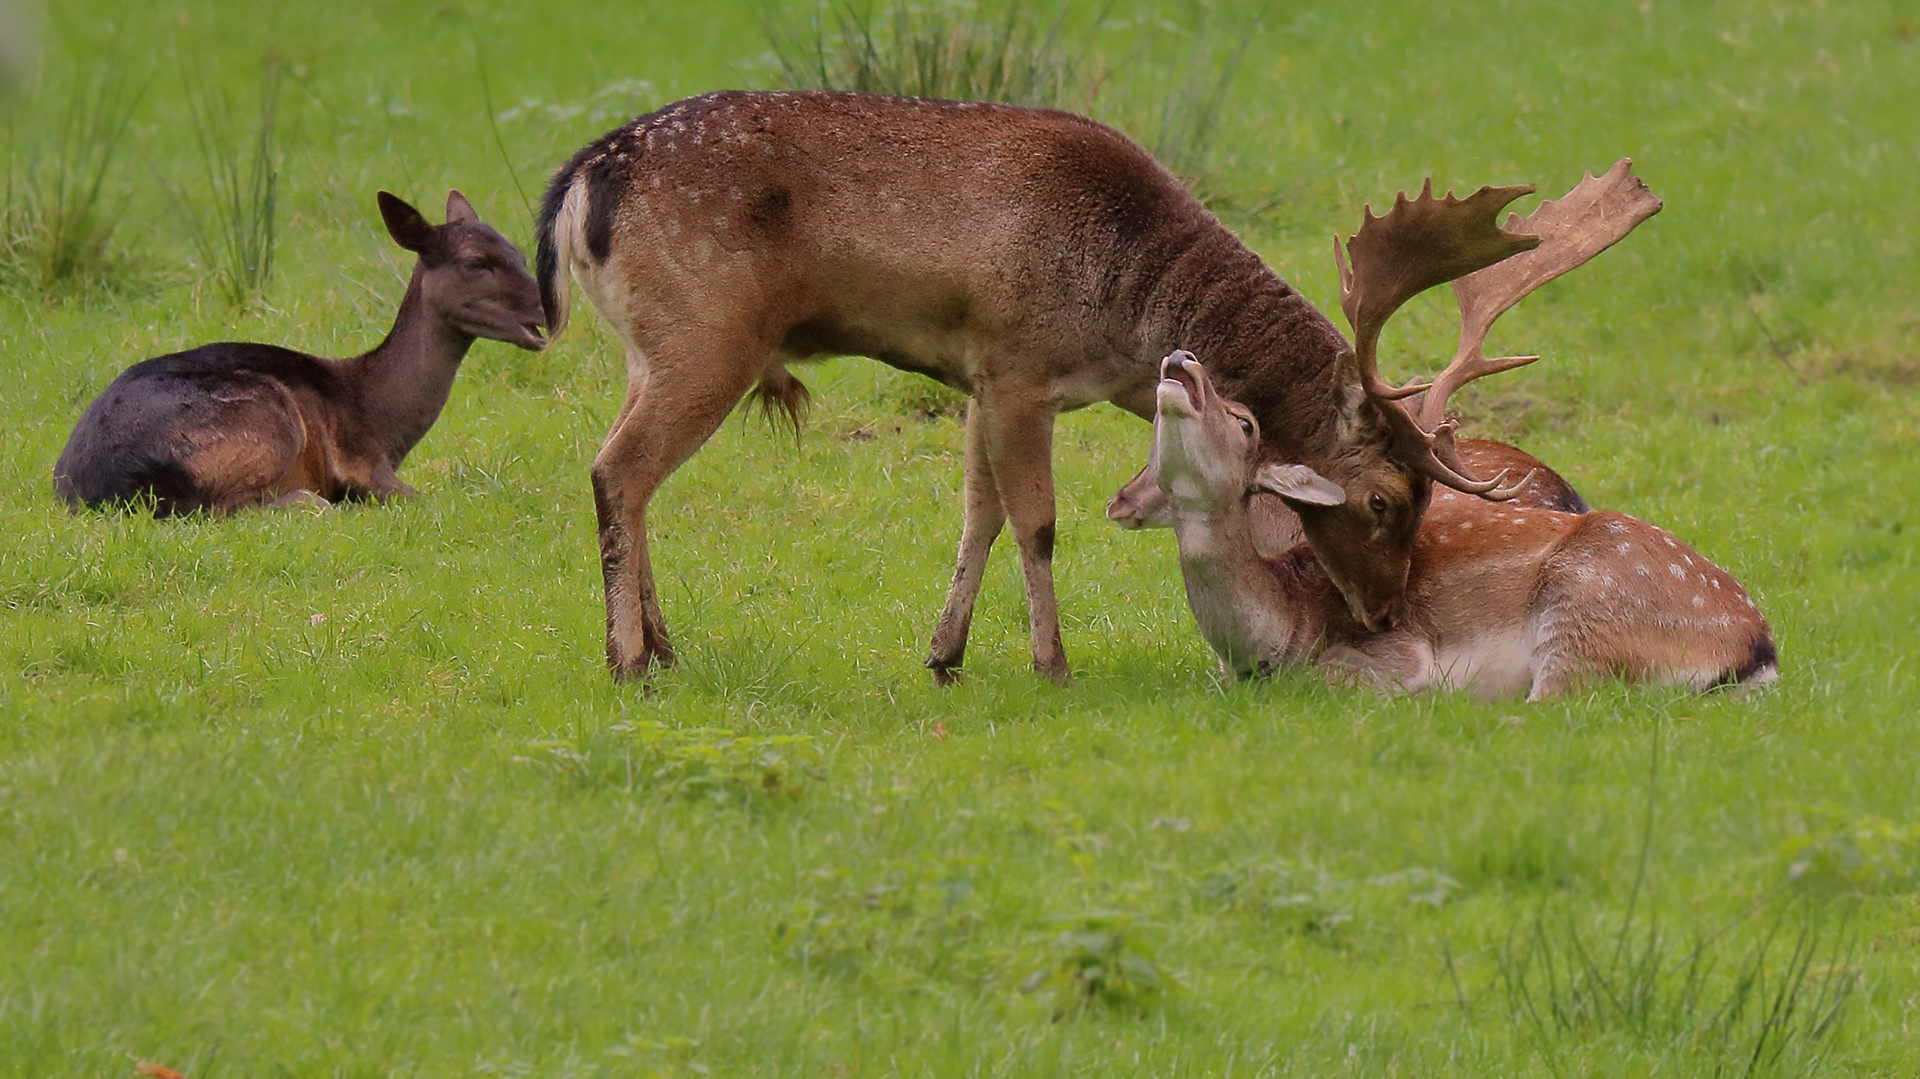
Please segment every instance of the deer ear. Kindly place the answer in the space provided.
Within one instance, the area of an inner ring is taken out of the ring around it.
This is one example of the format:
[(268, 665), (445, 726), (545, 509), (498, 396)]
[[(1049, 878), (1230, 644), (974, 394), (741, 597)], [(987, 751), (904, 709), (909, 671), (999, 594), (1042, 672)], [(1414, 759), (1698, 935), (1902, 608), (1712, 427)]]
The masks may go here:
[(418, 253), (423, 253), (431, 241), (433, 228), (418, 210), (397, 196), (383, 190), (379, 192), (377, 197), (382, 216), (391, 237), (401, 248)]
[(457, 190), (450, 190), (446, 206), (446, 219), (448, 224), (477, 222), (481, 219), (467, 198)]
[(1309, 467), (1301, 464), (1265, 464), (1257, 470), (1251, 486), (1255, 490), (1274, 494), (1292, 504), (1326, 507), (1343, 505), (1346, 500), (1345, 492), (1340, 486), (1325, 478)]

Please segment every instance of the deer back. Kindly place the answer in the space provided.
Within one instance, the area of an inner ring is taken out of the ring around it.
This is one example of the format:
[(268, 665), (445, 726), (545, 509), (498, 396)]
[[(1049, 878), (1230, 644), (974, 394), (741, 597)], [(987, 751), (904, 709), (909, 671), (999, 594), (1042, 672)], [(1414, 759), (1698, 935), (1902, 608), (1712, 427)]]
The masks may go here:
[(653, 333), (693, 322), (709, 333), (762, 335), (790, 359), (828, 353), (860, 353), (969, 391), (984, 371), (1048, 386), (1063, 408), (1150, 386), (1158, 359), (1174, 347), (1198, 347), (1277, 432), (1307, 427), (1314, 440), (1330, 439), (1338, 397), (1325, 375), (1343, 343), (1329, 322), (1239, 243), (1175, 178), (1130, 140), (1086, 118), (1051, 110), (823, 92), (725, 93), (689, 99), (635, 120), (589, 145), (558, 171), (542, 208), (536, 269), (551, 325), (562, 326), (568, 306), (565, 272), (581, 281), (599, 305)]
[(1497, 695), (1517, 687), (1543, 697), (1587, 676), (1686, 685), (1696, 689), (1773, 678), (1777, 663), (1769, 628), (1752, 599), (1733, 577), (1668, 532), (1639, 519), (1608, 511), (1574, 514), (1467, 498), (1435, 505), (1424, 522), (1410, 574), (1408, 633), (1420, 635), (1430, 650), (1427, 677)]

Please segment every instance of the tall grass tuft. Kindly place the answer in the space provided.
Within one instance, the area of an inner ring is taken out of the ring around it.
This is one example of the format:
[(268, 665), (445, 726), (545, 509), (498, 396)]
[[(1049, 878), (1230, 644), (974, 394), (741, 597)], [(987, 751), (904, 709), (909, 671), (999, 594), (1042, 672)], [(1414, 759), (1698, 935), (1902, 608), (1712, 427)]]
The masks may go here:
[(1571, 912), (1552, 918), (1542, 908), (1525, 925), (1516, 925), (1496, 952), (1499, 982), (1510, 1015), (1551, 1061), (1564, 1042), (1616, 1036), (1662, 1052), (1690, 1053), (1710, 1065), (1712, 1076), (1809, 1075), (1822, 1065), (1855, 984), (1846, 910), (1804, 895), (1787, 901), (1762, 922), (1763, 903), (1713, 931), (1678, 940), (1664, 930), (1649, 898), (1643, 905), (1652, 840), (1659, 748), (1656, 740), (1649, 780), (1647, 815), (1636, 876), (1626, 909), (1617, 920), (1584, 926)]
[(1155, 50), (1147, 46), (1128, 66), (1132, 79), (1115, 79), (1111, 95), (1121, 100), (1107, 102), (1101, 112), (1148, 147), (1167, 168), (1195, 188), (1202, 186), (1216, 145), (1220, 120), (1227, 108), (1230, 91), (1246, 51), (1260, 26), (1222, 29), (1210, 5), (1190, 2), (1182, 20), (1160, 24), (1151, 38), (1170, 47)]
[(144, 88), (130, 77), (122, 64), (104, 63), (60, 100), (41, 85), (6, 119), (7, 152), (4, 203), (0, 205), (0, 282), (15, 290), (65, 296), (110, 292), (129, 282), (133, 261), (114, 244), (118, 205), (108, 188), (108, 178)]
[(250, 138), (236, 138), (224, 95), (210, 89), (183, 65), (183, 78), (206, 182), (205, 209), (177, 185), (170, 185), (204, 272), (211, 276), (226, 299), (237, 307), (264, 296), (273, 276), (279, 179), (275, 147), (276, 121), (282, 65), (270, 57), (262, 70), (258, 115)]
[(1090, 57), (1091, 35), (1105, 18), (1103, 10), (1077, 46), (1067, 38), (1067, 5), (1061, 5), (1048, 17), (1024, 0), (1010, 0), (997, 10), (988, 10), (975, 0), (937, 0), (926, 5), (889, 0), (880, 7), (858, 0), (827, 0), (798, 27), (771, 17), (762, 21), (784, 80), (790, 85), (920, 97), (990, 101), (1050, 107), (1082, 107), (1090, 97), (1085, 71)]
[[(977, 0), (823, 0), (803, 18), (763, 16), (762, 22), (783, 85), (1063, 108), (1093, 115), (1127, 132), (1190, 185), (1204, 177), (1237, 68), (1258, 27), (1223, 28), (1208, 5), (1188, 2), (1177, 18), (1128, 27), (1112, 17), (1112, 0), (1076, 18), (1072, 2), (1008, 0), (992, 7)], [(1110, 57), (1098, 46), (1129, 31), (1137, 43)]]

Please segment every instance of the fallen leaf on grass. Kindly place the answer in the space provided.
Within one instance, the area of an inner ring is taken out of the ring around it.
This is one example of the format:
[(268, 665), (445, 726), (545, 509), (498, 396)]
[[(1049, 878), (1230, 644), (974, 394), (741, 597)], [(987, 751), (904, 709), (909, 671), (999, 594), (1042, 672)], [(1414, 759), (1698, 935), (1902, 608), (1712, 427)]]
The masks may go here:
[(136, 1063), (136, 1069), (137, 1074), (155, 1079), (186, 1079), (182, 1074), (172, 1069), (150, 1061), (141, 1060)]

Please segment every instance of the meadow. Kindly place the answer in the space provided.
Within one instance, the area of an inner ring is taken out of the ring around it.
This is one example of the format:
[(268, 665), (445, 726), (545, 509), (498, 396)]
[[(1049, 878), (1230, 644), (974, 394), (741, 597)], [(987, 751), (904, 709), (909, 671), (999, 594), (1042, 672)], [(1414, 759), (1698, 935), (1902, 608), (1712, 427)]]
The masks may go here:
[[(1059, 688), (1030, 672), (1017, 562), (1004, 539), (987, 578), (962, 685), (937, 691), (920, 664), (959, 540), (961, 433), (949, 398), (867, 359), (804, 368), (816, 404), (801, 438), (744, 416), (729, 422), (653, 503), (654, 560), (681, 663), (646, 691), (609, 680), (588, 465), (623, 393), (618, 347), (586, 307), (544, 353), (478, 343), (439, 422), (400, 472), (422, 494), (402, 504), (157, 522), (133, 512), (69, 514), (50, 494), (50, 470), (79, 411), (126, 364), (210, 340), (262, 340), (344, 357), (380, 341), (411, 267), (378, 223), (377, 188), (436, 209), (454, 187), (523, 247), (544, 177), (580, 145), (633, 114), (706, 89), (776, 84), (761, 9), (744, 3), (63, 1), (42, 12), (40, 74), (8, 103), (9, 204), (55, 168), (74, 104), (124, 94), (127, 126), (99, 184), (100, 280), (47, 286), (20, 269), (0, 300), (0, 1076), (132, 1075), (138, 1060), (212, 1076), (1325, 1076), (1916, 1075), (1920, 1058), (1920, 753), (1915, 752), (1920, 432), (1920, 14), (1901, 0), (1317, 5), (1115, 6), (1086, 54), (1120, 96), (1145, 49), (1244, 41), (1197, 183), (1224, 221), (1327, 312), (1339, 306), (1328, 238), (1407, 187), (1534, 182), (1553, 195), (1625, 154), (1667, 206), (1629, 239), (1503, 318), (1489, 347), (1546, 358), (1460, 395), (1469, 433), (1512, 439), (1560, 469), (1590, 502), (1662, 524), (1744, 581), (1774, 626), (1783, 675), (1771, 692), (1745, 697), (1606, 687), (1538, 706), (1331, 689), (1304, 675), (1223, 685), (1186, 608), (1171, 534), (1116, 531), (1100, 509), (1145, 460), (1150, 428), (1104, 405), (1062, 418), (1056, 440), (1061, 606), (1076, 683)], [(271, 159), (279, 170), (273, 277), (235, 302), (183, 207), (214, 197), (200, 130), (249, 148), (267, 63), (281, 71)], [(1452, 349), (1450, 300), (1426, 297), (1388, 330), (1390, 376), (1432, 370)]]

